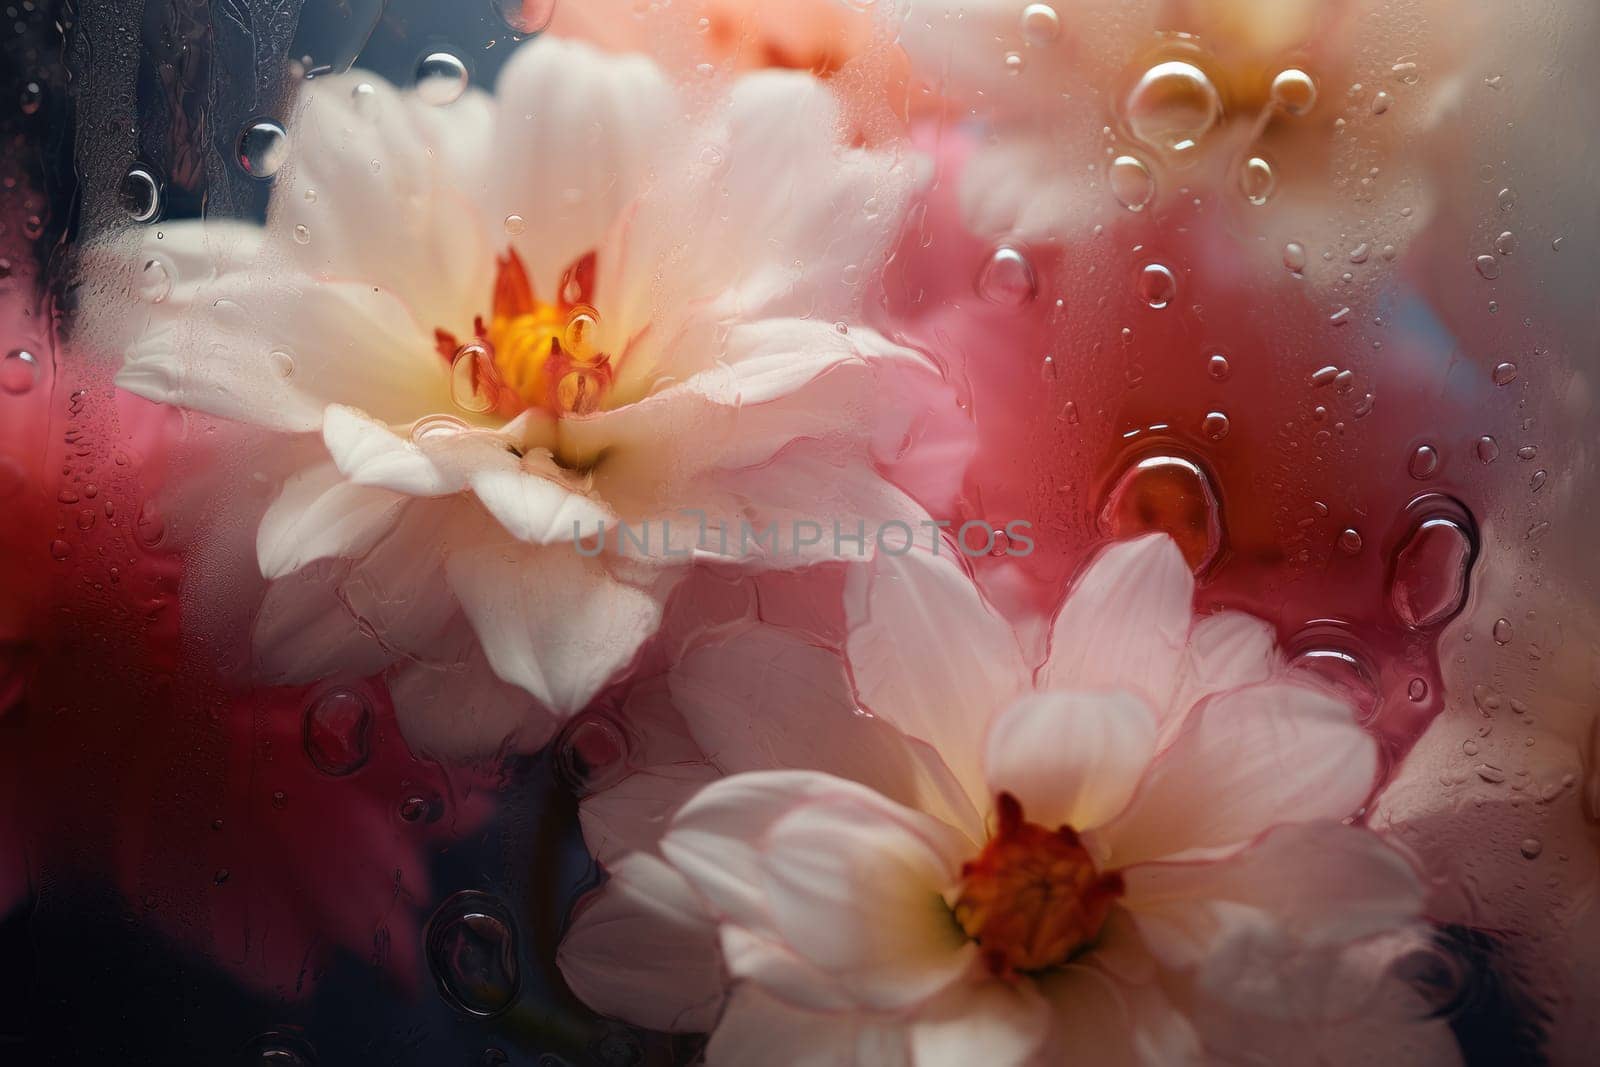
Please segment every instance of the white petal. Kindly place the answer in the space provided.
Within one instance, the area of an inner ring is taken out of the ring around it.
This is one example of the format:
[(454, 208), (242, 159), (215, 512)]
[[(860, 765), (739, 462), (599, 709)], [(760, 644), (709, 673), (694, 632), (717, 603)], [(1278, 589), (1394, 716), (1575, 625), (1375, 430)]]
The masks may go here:
[(956, 881), (960, 853), (951, 855), (945, 833), (931, 839), (918, 834), (915, 824), (896, 818), (879, 804), (862, 804), (846, 797), (805, 804), (775, 821), (762, 844), (766, 899), (774, 926), (786, 943), (865, 1007), (892, 1011), (922, 1002), (969, 971), (974, 955), (974, 947), (952, 921), (943, 894)]
[(412, 496), (437, 496), (459, 491), (460, 485), (449, 478), (413, 443), (402, 438), (387, 426), (357, 409), (341, 405), (331, 405), (326, 410), (323, 426), (324, 441), (341, 473), (355, 484), (386, 488)]
[(1164, 712), (1163, 721), (1174, 726), (1188, 711), (1206, 696), (1266, 680), (1281, 668), (1281, 658), (1277, 652), (1275, 631), (1270, 623), (1242, 612), (1226, 611), (1197, 620), (1190, 633), (1176, 690)]
[(859, 714), (840, 654), (806, 642), (800, 635), (771, 626), (750, 625), (691, 649), (669, 674), (673, 700), (703, 752), (726, 774), (753, 770), (812, 769), (861, 783), (908, 807), (930, 813), (980, 840), (983, 830), (979, 815), (930, 748), (912, 742), (883, 720)]
[(291, 477), (262, 517), (257, 533), (257, 559), (262, 575), (269, 579), (278, 578), (321, 558), (361, 556), (394, 525), (406, 498), (386, 490), (361, 487), (346, 481), (331, 462), (301, 472)]
[(1126, 891), (1121, 903), (1133, 915), (1148, 946), (1170, 967), (1188, 966), (1202, 959), (1225, 930), (1229, 913), (1211, 907), (1218, 902), (1247, 906), (1297, 944), (1314, 947), (1349, 942), (1403, 926), (1420, 915), (1424, 889), (1417, 872), (1407, 858), (1371, 831), (1338, 823), (1310, 822), (1275, 827), (1241, 853), (1215, 862), (1141, 864), (1124, 870)]
[(1342, 817), (1356, 810), (1371, 791), (1377, 771), (1377, 743), (1354, 723), (1351, 707), (1323, 691), (1288, 682), (1269, 682), (1221, 694), (1191, 713), (1171, 744), (1154, 762), (1127, 811), (1102, 832), (1111, 849), (1110, 863), (1118, 867), (1186, 852), (1240, 845), (1278, 823)]
[(678, 1032), (704, 1032), (715, 1026), (723, 1000), (722, 964), (714, 925), (682, 876), (658, 859), (642, 852), (625, 857), (611, 870), (604, 886), (578, 909), (558, 951), (556, 960), (569, 987), (593, 1010), (651, 1029)]
[(959, 189), (963, 220), (972, 233), (987, 238), (1005, 237), (1014, 241), (1033, 242), (1057, 241), (1088, 229), (1107, 199), (1098, 164), (1092, 169), (1066, 166), (1062, 157), (1067, 150), (1056, 140), (1027, 126), (1003, 128), (997, 143), (978, 147), (961, 171)]
[(1050, 1005), (1028, 984), (1011, 985), (995, 980), (981, 980), (957, 985), (918, 1011), (908, 1027), (914, 1061), (919, 1065), (969, 1065), (982, 1062), (987, 1067), (1022, 1067), (1031, 1064), (1050, 1032)]
[(1177, 1067), (1205, 1063), (1198, 1037), (1192, 1025), (1155, 983), (1125, 983), (1092, 966), (1074, 963), (1044, 978), (1039, 987), (1051, 1003), (1054, 1026), (1051, 1045), (1056, 1054), (1067, 1062), (1091, 1063), (1108, 1067)]
[(897, 558), (882, 553), (868, 566), (853, 568), (847, 581), (846, 607), (850, 629), (847, 650), (852, 673), (862, 703), (876, 715), (936, 748), (981, 812), (992, 802), (982, 770), (982, 742), (990, 720), (1022, 687), (1027, 675), (1012, 629), (981, 597), (946, 543), (937, 558), (919, 550)]
[(759, 989), (746, 984), (736, 988), (704, 1054), (707, 1067), (740, 1067), (773, 1062), (774, 1050), (781, 1050), (783, 1067), (913, 1067), (903, 1030), (896, 1022), (861, 1013), (820, 1013), (797, 1009), (763, 994)]
[(465, 623), (459, 624), (466, 640), (451, 640), (451, 646), (465, 645), (454, 662), (434, 664), (405, 659), (390, 672), (388, 682), (399, 725), (409, 748), (421, 758), (457, 763), (488, 759), (510, 752), (534, 753), (546, 746), (556, 729), (557, 721), (522, 690), (501, 680), (494, 674)]
[(512, 536), (537, 546), (570, 542), (596, 534), (605, 525), (614, 524), (616, 517), (603, 502), (585, 493), (564, 470), (556, 465), (548, 452), (540, 451), (527, 454), (519, 466), (484, 469), (469, 475), (468, 484), (489, 511)]
[(628, 662), (660, 623), (661, 603), (651, 592), (615, 580), (596, 559), (582, 558), (573, 544), (538, 548), (517, 543), (490, 544), (454, 550), (446, 562), (447, 576), (496, 673), (557, 712), (569, 713), (582, 706)]
[(997, 716), (986, 743), (985, 772), (991, 791), (1010, 793), (1019, 800), (1028, 820), (1049, 827), (1067, 825), (1079, 830), (1092, 830), (1118, 815), (1127, 805), (1155, 751), (1156, 718), (1142, 700), (1127, 693), (1059, 691), (1026, 695)]
[(1153, 709), (1166, 709), (1173, 692), (1192, 616), (1194, 579), (1177, 545), (1166, 534), (1152, 534), (1111, 545), (1095, 559), (1071, 589), (1052, 626), (1049, 656), (1040, 676), (1040, 689), (1123, 689), (1143, 695)]

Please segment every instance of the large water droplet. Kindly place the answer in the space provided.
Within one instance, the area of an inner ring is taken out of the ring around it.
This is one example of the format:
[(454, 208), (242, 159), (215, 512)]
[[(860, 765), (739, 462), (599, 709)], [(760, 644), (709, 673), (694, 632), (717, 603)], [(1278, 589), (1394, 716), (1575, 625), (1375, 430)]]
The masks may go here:
[[(528, 36), (543, 32), (548, 28), (555, 14), (557, 0), (494, 0), (494, 7), (502, 22), (517, 36)], [(573, 0), (580, 3), (584, 0)]]
[(1203, 571), (1215, 558), (1221, 548), (1222, 528), (1219, 504), (1209, 476), (1197, 462), (1180, 456), (1160, 454), (1144, 456), (1131, 465), (1113, 484), (1100, 517), (1101, 530), (1111, 537), (1124, 538), (1158, 530), (1171, 534), (1194, 571)]
[(341, 687), (328, 690), (315, 697), (306, 708), (303, 725), (303, 742), (305, 750), (313, 765), (320, 771), (331, 776), (340, 777), (352, 774), (366, 763), (370, 755), (371, 706), (363, 696), (353, 690)]
[(419, 60), (415, 75), (417, 97), (432, 106), (444, 106), (453, 103), (463, 95), (468, 85), (469, 77), (465, 64), (459, 57), (449, 51), (434, 51), (425, 55)]
[(1024, 40), (1031, 46), (1043, 46), (1054, 42), (1059, 38), (1061, 27), (1059, 15), (1054, 7), (1046, 3), (1031, 3), (1023, 8), (1020, 20), (1020, 31)]
[(1139, 294), (1148, 306), (1155, 309), (1164, 309), (1175, 298), (1177, 289), (1176, 280), (1170, 268), (1158, 263), (1145, 265), (1141, 270), (1138, 283)]
[(1378, 714), (1380, 699), (1374, 673), (1366, 656), (1346, 627), (1336, 622), (1312, 623), (1290, 642), (1292, 667), (1311, 673), (1349, 700), (1355, 708), (1358, 720), (1364, 723), (1372, 721)]
[(454, 893), (436, 911), (427, 925), (426, 955), (441, 994), (455, 1007), (476, 1016), (493, 1016), (505, 1011), (516, 999), (520, 981), (516, 928), (508, 909), (494, 897), (473, 890)]
[(1416, 502), (1410, 510), (1417, 523), (1396, 554), (1390, 586), (1391, 605), (1397, 617), (1410, 628), (1419, 629), (1436, 627), (1457, 614), (1465, 604), (1470, 566), (1476, 551), (1469, 519), (1463, 507), (1448, 498), (1435, 496)]
[(1032, 301), (1037, 294), (1037, 281), (1032, 265), (1022, 251), (1009, 245), (1001, 245), (994, 249), (980, 270), (976, 283), (976, 289), (979, 295), (993, 303), (1011, 307), (1020, 307)]
[(12, 349), (0, 363), (0, 391), (14, 395), (19, 395), (30, 391), (38, 381), (42, 373), (37, 357), (30, 351), (23, 349)]
[(452, 360), (451, 373), (451, 392), (453, 402), (462, 410), (472, 413), (483, 413), (492, 409), (496, 401), (496, 394), (492, 356), (486, 346), (478, 342), (469, 342), (458, 349)]
[(1130, 92), (1125, 105), (1125, 120), (1130, 132), (1143, 143), (1180, 157), (1194, 148), (1222, 116), (1221, 99), (1214, 85), (1200, 68), (1185, 60), (1170, 60), (1153, 65), (1141, 77)]
[(153, 221), (159, 216), (161, 207), (160, 184), (151, 171), (142, 165), (135, 165), (128, 170), (119, 187), (119, 201), (125, 213), (135, 222), (146, 223)]
[(585, 714), (573, 720), (562, 733), (556, 744), (556, 765), (558, 773), (574, 793), (582, 796), (601, 790), (621, 779), (627, 773), (630, 744), (627, 735), (618, 723), (603, 714)]
[(1137, 212), (1143, 209), (1154, 196), (1155, 188), (1154, 179), (1145, 163), (1135, 156), (1125, 154), (1115, 157), (1111, 162), (1108, 174), (1108, 183), (1115, 198), (1128, 210)]
[(247, 124), (237, 139), (236, 154), (240, 167), (250, 176), (264, 180), (272, 177), (282, 166), (288, 155), (288, 136), (281, 124), (269, 119), (263, 119)]
[(1295, 68), (1288, 68), (1278, 73), (1271, 84), (1270, 96), (1275, 106), (1290, 115), (1298, 116), (1306, 114), (1315, 106), (1317, 95), (1316, 83), (1305, 71)]

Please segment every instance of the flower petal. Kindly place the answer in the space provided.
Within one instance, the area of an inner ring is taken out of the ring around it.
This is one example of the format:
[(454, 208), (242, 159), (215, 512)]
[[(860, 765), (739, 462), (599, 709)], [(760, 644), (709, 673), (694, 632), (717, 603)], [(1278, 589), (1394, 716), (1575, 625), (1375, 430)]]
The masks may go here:
[(1213, 907), (1219, 901), (1256, 910), (1286, 936), (1305, 946), (1321, 946), (1350, 942), (1402, 926), (1420, 916), (1425, 888), (1409, 860), (1371, 831), (1338, 823), (1320, 821), (1276, 826), (1236, 856), (1210, 862), (1141, 864), (1123, 870), (1126, 888), (1121, 904), (1132, 914), (1149, 949), (1171, 968), (1199, 963), (1226, 929), (1228, 914)]
[(1280, 669), (1282, 660), (1277, 651), (1275, 631), (1270, 623), (1242, 612), (1225, 611), (1197, 620), (1190, 633), (1176, 690), (1163, 715), (1163, 723), (1175, 726), (1190, 709), (1211, 694), (1265, 681)]
[(1051, 1004), (1054, 1026), (1052, 1049), (1068, 1061), (1115, 1067), (1174, 1067), (1205, 1062), (1198, 1036), (1188, 1019), (1173, 1005), (1159, 984), (1122, 982), (1096, 967), (1074, 963), (1041, 980), (1040, 988)]
[(884, 1020), (865, 1013), (821, 1013), (796, 1009), (762, 993), (758, 987), (747, 984), (736, 987), (705, 1051), (706, 1067), (738, 1067), (771, 1062), (775, 1050), (782, 1050), (786, 1067), (913, 1067), (902, 1027), (892, 1020)]
[(684, 878), (657, 857), (636, 852), (620, 860), (601, 889), (579, 907), (557, 953), (557, 963), (569, 987), (592, 1009), (650, 1029), (677, 1032), (704, 1032), (715, 1026), (724, 998), (722, 964), (714, 924)]
[(1101, 837), (1111, 850), (1109, 863), (1119, 867), (1196, 850), (1242, 845), (1275, 824), (1346, 816), (1358, 808), (1372, 789), (1377, 769), (1377, 743), (1354, 723), (1352, 708), (1323, 690), (1276, 680), (1218, 695), (1189, 715), (1170, 746), (1155, 761), (1126, 812), (1105, 828)]
[(847, 581), (846, 604), (850, 630), (846, 651), (860, 701), (872, 712), (908, 734), (929, 743), (945, 759), (977, 809), (985, 812), (992, 802), (982, 770), (982, 742), (990, 718), (1024, 686), (1027, 673), (1012, 628), (983, 599), (946, 544), (939, 557), (917, 550), (896, 558), (883, 552), (868, 566), (853, 568)]
[(262, 575), (270, 580), (294, 572), (312, 561), (332, 557), (358, 557), (370, 549), (394, 525), (407, 499), (390, 491), (360, 486), (347, 482), (334, 465), (328, 463), (293, 474), (263, 516), (257, 531), (257, 559)]
[(995, 719), (986, 744), (985, 771), (990, 790), (1015, 795), (1029, 820), (1050, 827), (1068, 825), (1078, 830), (1091, 830), (1114, 818), (1126, 807), (1155, 752), (1156, 718), (1142, 700), (1124, 692), (1063, 692), (1030, 693), (1009, 707)]
[(617, 518), (604, 502), (585, 493), (581, 487), (574, 485), (572, 477), (555, 463), (550, 453), (542, 450), (526, 454), (518, 466), (485, 468), (468, 476), (468, 484), (487, 509), (511, 535), (530, 544), (545, 545), (571, 542), (594, 535)]
[(615, 580), (597, 559), (582, 558), (573, 544), (541, 548), (514, 543), (478, 545), (453, 551), (445, 563), (448, 579), (476, 633), (496, 675), (524, 689), (556, 712), (569, 713), (581, 707), (628, 662), (661, 622), (661, 602), (652, 592)]
[(1024, 1067), (1032, 1062), (1049, 1035), (1051, 1015), (1048, 1002), (1028, 984), (1010, 985), (993, 979), (958, 985), (917, 1011), (908, 1028), (913, 1058), (918, 1065), (958, 1065), (982, 1063), (989, 1067)]
[(1194, 579), (1179, 549), (1169, 536), (1157, 533), (1113, 544), (1096, 558), (1071, 589), (1055, 619), (1050, 636), (1048, 658), (1038, 677), (1040, 689), (1121, 689), (1143, 695), (1153, 709), (1166, 709), (1173, 693), (1192, 616)]
[(410, 496), (439, 496), (460, 491), (461, 483), (440, 468), (412, 442), (402, 438), (382, 422), (355, 408), (342, 405), (330, 405), (326, 410), (322, 425), (324, 441), (340, 472), (354, 484), (386, 488)]
[(461, 647), (455, 662), (429, 663), (407, 658), (392, 669), (387, 679), (399, 726), (410, 749), (421, 758), (460, 763), (493, 758), (509, 752), (531, 754), (545, 747), (556, 730), (557, 720), (520, 689), (501, 680), (495, 675), (464, 621), (457, 625), (465, 634), (450, 643)]

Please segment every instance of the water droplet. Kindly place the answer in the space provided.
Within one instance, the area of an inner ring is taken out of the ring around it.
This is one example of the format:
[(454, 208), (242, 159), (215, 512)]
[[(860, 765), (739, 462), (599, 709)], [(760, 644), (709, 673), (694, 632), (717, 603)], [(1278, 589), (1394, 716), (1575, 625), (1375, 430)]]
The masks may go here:
[[(1474, 543), (1466, 525), (1465, 511), (1446, 498), (1434, 497), (1413, 508), (1422, 518), (1396, 554), (1390, 588), (1391, 604), (1398, 618), (1408, 627), (1419, 629), (1437, 627), (1460, 611), (1466, 599), (1469, 568), (1474, 552)], [(1441, 509), (1455, 514), (1441, 514), (1433, 508), (1435, 501)]]
[(1542, 852), (1542, 843), (1538, 838), (1528, 837), (1522, 840), (1519, 846), (1519, 850), (1522, 856), (1530, 860), (1538, 858)]
[(1548, 471), (1544, 469), (1535, 470), (1530, 478), (1530, 491), (1536, 492), (1542, 488), (1548, 479)]
[(419, 60), (415, 74), (416, 93), (419, 99), (432, 106), (444, 106), (456, 102), (464, 93), (470, 81), (466, 66), (458, 56), (448, 51), (434, 51), (425, 55)]
[(1497, 644), (1503, 646), (1509, 644), (1513, 637), (1513, 631), (1512, 626), (1508, 619), (1502, 617), (1495, 621), (1492, 628), (1492, 636)]
[(454, 355), (451, 367), (451, 393), (453, 402), (464, 411), (477, 414), (487, 412), (496, 405), (495, 374), (492, 355), (482, 343), (474, 341), (461, 346)]
[[(517, 36), (528, 36), (540, 33), (548, 28), (554, 16), (557, 0), (494, 0), (494, 8), (503, 23)], [(572, 0), (579, 3), (583, 0)]]
[(1496, 256), (1488, 254), (1476, 256), (1475, 266), (1478, 273), (1487, 280), (1494, 280), (1500, 277), (1501, 269), (1499, 260)]
[(463, 891), (450, 896), (429, 919), (426, 936), (426, 954), (441, 995), (457, 1009), (482, 1017), (496, 1016), (509, 1008), (516, 999), (520, 982), (516, 926), (508, 909), (494, 897), (476, 891)]
[(263, 180), (271, 178), (282, 166), (288, 155), (288, 136), (283, 127), (275, 121), (264, 119), (247, 124), (237, 139), (236, 154), (239, 165), (250, 176)]
[(1231, 368), (1225, 355), (1218, 353), (1210, 355), (1207, 361), (1207, 371), (1212, 378), (1218, 381), (1226, 380), (1229, 376)]
[(280, 349), (275, 349), (268, 354), (268, 360), (276, 374), (282, 379), (286, 380), (293, 377), (295, 370), (295, 363), (293, 355), (288, 351)]
[(504, 229), (507, 234), (513, 236), (521, 235), (526, 229), (526, 220), (519, 214), (508, 214), (504, 220)]
[(119, 187), (119, 202), (129, 218), (138, 223), (152, 222), (159, 216), (161, 208), (161, 197), (160, 184), (149, 169), (141, 165), (135, 165), (128, 170)]
[(1046, 3), (1031, 3), (1023, 8), (1020, 21), (1020, 30), (1023, 38), (1029, 45), (1037, 47), (1050, 44), (1058, 39), (1061, 29), (1060, 19), (1055, 8)]
[(146, 261), (141, 272), (139, 291), (140, 298), (151, 304), (163, 303), (171, 294), (175, 283), (171, 269), (162, 259), (153, 258)]
[(413, 424), (410, 435), (413, 442), (419, 442), (429, 439), (462, 433), (469, 429), (468, 425), (460, 419), (450, 415), (439, 414), (424, 417)]
[(11, 350), (0, 363), (0, 391), (13, 395), (18, 395), (29, 392), (37, 383), (42, 373), (37, 357), (30, 351), (21, 348)]
[(1213, 411), (1206, 414), (1202, 421), (1202, 432), (1210, 439), (1214, 441), (1221, 441), (1229, 434), (1230, 424), (1227, 414), (1219, 411)]
[(1360, 532), (1353, 528), (1347, 528), (1342, 531), (1337, 540), (1338, 549), (1350, 555), (1355, 555), (1359, 553), (1364, 545)]
[(1145, 163), (1135, 155), (1117, 155), (1111, 162), (1108, 175), (1109, 186), (1116, 200), (1130, 211), (1141, 211), (1153, 198), (1155, 190), (1154, 179)]
[(53, 558), (58, 561), (64, 561), (71, 555), (71, 547), (70, 543), (62, 539), (54, 539), (50, 545), (50, 553)]
[(585, 796), (598, 791), (620, 779), (627, 771), (630, 746), (627, 735), (617, 722), (602, 714), (589, 714), (573, 719), (557, 741), (556, 764), (558, 773), (576, 795)]
[(1497, 195), (1497, 203), (1500, 209), (1504, 212), (1508, 212), (1514, 209), (1516, 204), (1516, 194), (1511, 188), (1507, 187), (1501, 189)]
[(1408, 697), (1412, 702), (1419, 703), (1427, 698), (1429, 691), (1429, 687), (1426, 681), (1420, 677), (1415, 677), (1410, 680), (1407, 690)]
[(1499, 456), (1499, 446), (1492, 436), (1484, 435), (1478, 439), (1475, 445), (1475, 453), (1480, 462), (1486, 464), (1492, 463)]
[(1143, 267), (1140, 272), (1138, 286), (1140, 296), (1152, 309), (1164, 309), (1175, 298), (1177, 285), (1175, 277), (1169, 268), (1159, 263), (1152, 263)]
[(402, 799), (397, 812), (401, 819), (409, 823), (427, 822), (432, 824), (442, 818), (444, 811), (443, 801), (438, 795), (430, 791), (408, 794)]
[(1296, 68), (1289, 68), (1279, 72), (1272, 81), (1270, 91), (1271, 100), (1279, 109), (1290, 115), (1299, 116), (1306, 114), (1315, 106), (1317, 95), (1316, 85), (1311, 76), (1304, 71)]
[(1373, 672), (1364, 655), (1352, 646), (1352, 638), (1342, 625), (1314, 624), (1291, 640), (1293, 668), (1310, 672), (1342, 693), (1354, 704), (1358, 721), (1366, 723), (1377, 716), (1379, 696)]
[(1303, 246), (1297, 242), (1289, 242), (1284, 246), (1282, 258), (1282, 262), (1287, 269), (1297, 274), (1303, 271), (1307, 264), (1307, 254)]
[[(563, 335), (563, 343), (567, 351), (579, 360), (587, 360), (593, 357), (600, 324), (597, 312), (593, 308), (586, 305), (579, 305), (570, 311)], [(835, 326), (844, 325), (844, 333), (848, 333), (848, 325), (841, 323)]]
[(1104, 534), (1121, 539), (1161, 530), (1171, 535), (1194, 571), (1203, 571), (1216, 557), (1222, 545), (1221, 510), (1209, 476), (1198, 462), (1172, 454), (1153, 454), (1138, 459), (1114, 482), (1099, 520)]
[(298, 244), (305, 245), (309, 243), (311, 239), (311, 234), (309, 228), (303, 224), (297, 224), (293, 230), (293, 239)]
[(1140, 141), (1157, 149), (1180, 156), (1194, 148), (1222, 116), (1221, 99), (1214, 85), (1200, 68), (1184, 60), (1171, 60), (1155, 64), (1145, 72), (1129, 93), (1124, 112), (1129, 131)]
[(1379, 91), (1374, 98), (1371, 107), (1373, 115), (1380, 115), (1385, 113), (1389, 110), (1393, 103), (1393, 98), (1387, 91)]
[(364, 117), (370, 117), (375, 113), (377, 92), (373, 84), (362, 82), (354, 86), (351, 91), (352, 106), (356, 113)]
[(1242, 168), (1240, 178), (1241, 189), (1246, 198), (1251, 204), (1259, 206), (1266, 204), (1275, 190), (1277, 181), (1276, 175), (1268, 160), (1259, 156), (1251, 156), (1245, 162)]
[(1019, 249), (1005, 244), (995, 248), (983, 265), (976, 281), (976, 289), (979, 295), (990, 302), (1011, 307), (1020, 307), (1032, 301), (1037, 294), (1037, 283), (1032, 264)]
[(326, 775), (341, 777), (354, 773), (366, 763), (370, 755), (370, 736), (373, 713), (370, 705), (362, 695), (350, 689), (340, 687), (328, 690), (315, 697), (305, 709), (303, 724), (303, 745), (312, 765)]
[(245, 1056), (242, 1062), (250, 1067), (309, 1067), (316, 1062), (312, 1048), (303, 1036), (290, 1030), (276, 1030), (264, 1033), (252, 1039), (246, 1048)]
[(1494, 384), (1501, 386), (1509, 384), (1515, 380), (1518, 372), (1515, 364), (1510, 362), (1501, 362), (1493, 369), (1492, 378)]
[(31, 116), (37, 113), (41, 108), (44, 97), (44, 89), (41, 83), (36, 80), (29, 80), (23, 84), (19, 97), (19, 108), (22, 114)]
[(1329, 317), (1329, 322), (1333, 325), (1338, 326), (1347, 324), (1352, 314), (1351, 308), (1347, 306), (1343, 306), (1331, 313)]
[(1312, 388), (1320, 388), (1332, 384), (1339, 378), (1341, 371), (1335, 365), (1325, 365), (1312, 373), (1309, 380)]
[(1025, 57), (1020, 53), (1014, 51), (1005, 53), (1004, 60), (1005, 68), (1008, 74), (1015, 75), (1020, 74), (1025, 67), (1026, 63)]
[(1501, 255), (1510, 255), (1515, 250), (1516, 242), (1514, 234), (1510, 231), (1504, 231), (1497, 236), (1494, 242), (1495, 249)]
[(1412, 478), (1419, 480), (1425, 480), (1432, 477), (1438, 470), (1440, 462), (1439, 453), (1430, 445), (1421, 445), (1413, 453), (1408, 463), (1408, 471)]

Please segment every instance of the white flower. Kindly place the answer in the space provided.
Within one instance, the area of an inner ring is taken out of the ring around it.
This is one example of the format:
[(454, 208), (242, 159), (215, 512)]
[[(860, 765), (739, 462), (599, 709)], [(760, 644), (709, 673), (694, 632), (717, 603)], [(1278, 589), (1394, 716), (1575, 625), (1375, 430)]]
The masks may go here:
[(612, 878), (575, 920), (559, 956), (570, 985), (595, 1008), (656, 1028), (713, 1030), (707, 1062), (869, 1064), (1186, 1063), (1220, 1047), (1307, 1056), (1381, 1046), (1399, 1062), (1451, 1062), (1454, 1048), (1444, 1024), (1403, 1025), (1423, 1013), (1410, 992), (1390, 981), (1378, 1009), (1366, 1002), (1384, 980), (1351, 945), (1404, 934), (1419, 916), (1423, 886), (1408, 860), (1367, 829), (1339, 821), (1361, 807), (1375, 784), (1378, 750), (1345, 703), (1285, 669), (1266, 623), (1236, 612), (1194, 617), (1192, 574), (1165, 534), (1112, 546), (1085, 573), (1054, 619), (1046, 662), (1030, 670), (1014, 634), (949, 558), (881, 558), (852, 578), (848, 676), (838, 653), (760, 625), (689, 652), (660, 688), (639, 690), (624, 715), (642, 731), (621, 777), (583, 802), (584, 835)]
[[(721, 106), (683, 94), (651, 63), (547, 37), (524, 47), (506, 66), (494, 96), (474, 91), (443, 108), (360, 75), (320, 79), (308, 86), (265, 227), (169, 222), (139, 250), (145, 303), (99, 311), (135, 332), (117, 383), (143, 396), (280, 431), (295, 471), (260, 522), (256, 554), (271, 585), (255, 634), (265, 676), (285, 682), (397, 664), (393, 683), (410, 740), (440, 755), (491, 751), (512, 735), (525, 748), (544, 740), (543, 719), (504, 682), (560, 712), (580, 707), (627, 663), (659, 623), (662, 599), (700, 538), (699, 522), (779, 526), (780, 542), (707, 539), (707, 552), (744, 566), (801, 567), (833, 548), (790, 543), (794, 517), (844, 525), (921, 513), (874, 472), (871, 434), (894, 431), (870, 416), (878, 364), (926, 371), (922, 358), (857, 323), (863, 287), (883, 260), (909, 191), (909, 165), (891, 154), (840, 147), (838, 111), (827, 89), (804, 74), (762, 73), (739, 80)], [(622, 559), (617, 522), (655, 539)], [(591, 555), (601, 524), (611, 529), (603, 555)]]
[(1240, 231), (1265, 238), (1262, 253), (1275, 271), (1287, 245), (1342, 251), (1330, 281), (1350, 268), (1342, 252), (1365, 246), (1357, 261), (1377, 264), (1416, 232), (1430, 210), (1428, 155), (1417, 147), (1460, 93), (1459, 42), (1479, 13), (1451, 0), (1428, 0), (1416, 10), (1374, 0), (1094, 0), (1072, 3), (1023, 0), (918, 1), (906, 18), (901, 38), (921, 79), (990, 127), (960, 179), (962, 207), (970, 228), (981, 236), (1068, 243), (1079, 258), (1092, 229), (1128, 218), (1124, 208), (1164, 217), (1181, 212), (1186, 225), (1227, 240)]

